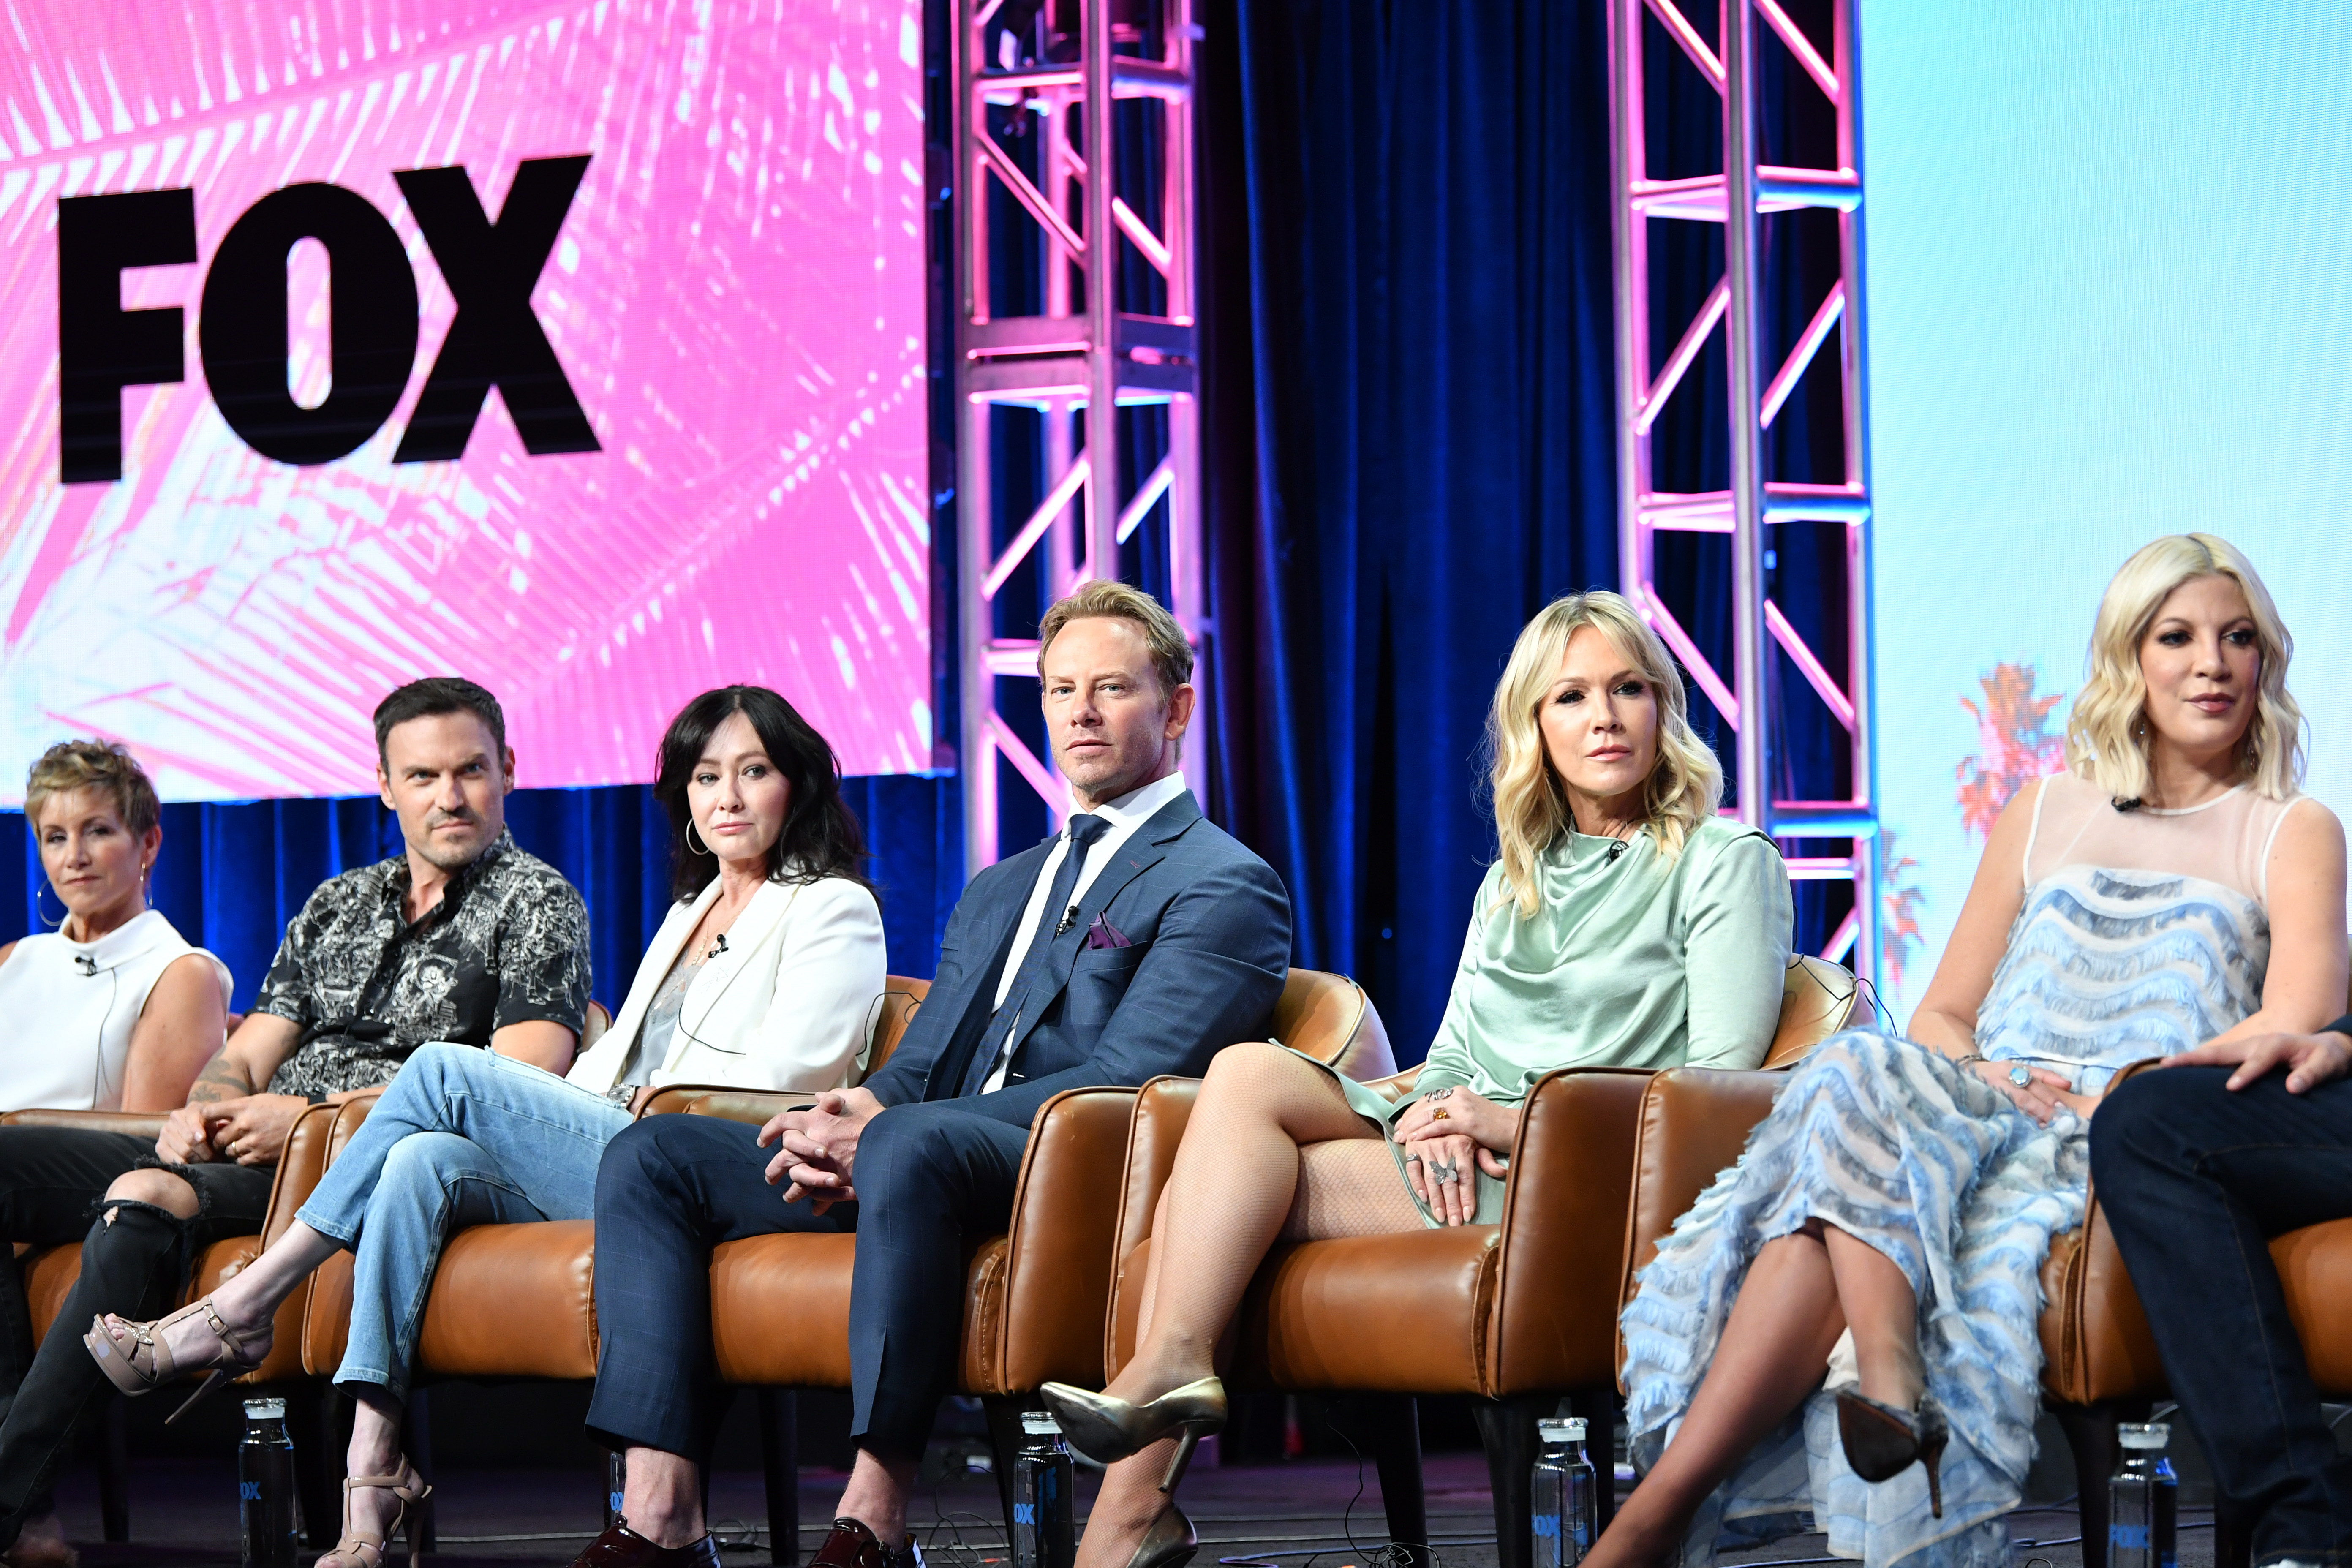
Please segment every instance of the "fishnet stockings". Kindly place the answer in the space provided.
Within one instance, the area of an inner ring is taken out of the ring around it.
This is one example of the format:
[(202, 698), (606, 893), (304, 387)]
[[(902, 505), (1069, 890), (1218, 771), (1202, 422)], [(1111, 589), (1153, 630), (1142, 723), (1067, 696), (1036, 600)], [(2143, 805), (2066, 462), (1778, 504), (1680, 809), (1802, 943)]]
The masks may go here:
[[(1271, 1044), (1244, 1044), (1219, 1052), (1206, 1076), (1155, 1214), (1152, 1252), (1139, 1315), (1137, 1354), (1108, 1385), (1108, 1393), (1139, 1404), (1209, 1373), (1249, 1280), (1276, 1239), (1318, 1239), (1412, 1231), (1423, 1223), (1379, 1132), (1356, 1113), (1328, 1073)], [(1089, 1520), (1076, 1568), (1119, 1568), (1166, 1502), (1156, 1489), (1175, 1447), (1171, 1438), (1109, 1468)]]

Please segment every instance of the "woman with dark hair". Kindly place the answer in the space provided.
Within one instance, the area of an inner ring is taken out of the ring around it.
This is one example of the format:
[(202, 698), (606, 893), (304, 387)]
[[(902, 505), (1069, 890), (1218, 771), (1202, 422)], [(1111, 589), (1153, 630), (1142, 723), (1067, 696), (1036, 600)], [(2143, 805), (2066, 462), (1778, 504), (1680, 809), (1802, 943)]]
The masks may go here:
[(101, 1317), (85, 1338), (93, 1356), (127, 1394), (199, 1373), (232, 1377), (267, 1356), (277, 1306), (339, 1247), (355, 1252), (349, 1339), (335, 1382), (357, 1401), (341, 1540), (319, 1568), (382, 1568), (387, 1539), (426, 1489), (401, 1453), (399, 1423), (426, 1294), (446, 1237), (468, 1225), (591, 1217), (601, 1152), (657, 1088), (679, 1081), (810, 1092), (854, 1084), (886, 971), (883, 932), (875, 892), (860, 874), (861, 833), (840, 792), (837, 763), (828, 743), (776, 692), (740, 685), (699, 695), (673, 720), (662, 742), (654, 794), (672, 820), (675, 905), (651, 943), (614, 1026), (578, 1058), (565, 1079), (475, 1047), (427, 1044), (411, 1056), (283, 1237), (207, 1299), (152, 1324)]

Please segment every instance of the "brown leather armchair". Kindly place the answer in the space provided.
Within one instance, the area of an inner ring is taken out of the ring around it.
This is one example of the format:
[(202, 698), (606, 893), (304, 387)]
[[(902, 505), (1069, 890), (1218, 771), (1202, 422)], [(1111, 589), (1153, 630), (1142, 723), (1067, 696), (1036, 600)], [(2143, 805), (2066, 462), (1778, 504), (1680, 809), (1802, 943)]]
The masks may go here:
[[(961, 1390), (982, 1399), (996, 1450), (1001, 1499), (1010, 1520), (1011, 1457), (1018, 1438), (1018, 1417), (1045, 1380), (1099, 1386), (1104, 1380), (1102, 1325), (1110, 1293), (1109, 1258), (1119, 1213), (1120, 1185), (1105, 1174), (1121, 1170), (1135, 1089), (1103, 1088), (1066, 1091), (1041, 1108), (1017, 1183), (1011, 1229), (980, 1242), (968, 1269)], [(778, 1235), (724, 1244), (712, 1256), (712, 1327), (719, 1366), (729, 1382), (760, 1387), (766, 1397), (768, 1498), (772, 1559), (782, 1563), (797, 1531), (797, 1490), (789, 1416), (774, 1390), (849, 1386), (848, 1317), (855, 1236)], [(1395, 1070), (1393, 1056), (1375, 1009), (1359, 985), (1344, 976), (1292, 969), (1272, 1020), (1274, 1037), (1365, 1078)], [(783, 1098), (676, 1089), (647, 1108), (764, 1121)]]
[[(1490, 1463), (1501, 1568), (1525, 1568), (1530, 1560), (1528, 1475), (1536, 1451), (1535, 1421), (1566, 1398), (1590, 1422), (1594, 1451), (1607, 1463), (1616, 1420), (1617, 1326), (1631, 1215), (1638, 1213), (1649, 1105), (1664, 1087), (1694, 1078), (1772, 1079), (1769, 1075), (1564, 1069), (1540, 1079), (1525, 1105), (1511, 1159), (1513, 1172), (1501, 1224), (1276, 1246), (1244, 1295), (1229, 1376), (1234, 1387), (1376, 1397), (1370, 1426), (1391, 1535), (1427, 1562), (1415, 1395), (1470, 1395)], [(1137, 1101), (1115, 1248), (1118, 1262), (1106, 1331), (1105, 1366), (1114, 1373), (1132, 1353), (1155, 1209), (1197, 1091), (1196, 1080), (1161, 1079), (1145, 1086)], [(1853, 979), (1837, 965), (1807, 957), (1791, 963), (1769, 1066), (1787, 1066), (1843, 1025), (1855, 1001)], [(1414, 1071), (1382, 1082), (1393, 1100), (1409, 1094)], [(1373, 1324), (1411, 1325), (1410, 1331), (1365, 1332)], [(1602, 1489), (1602, 1521), (1613, 1511), (1613, 1492)]]
[[(331, 1128), (340, 1107), (313, 1106), (296, 1121), (278, 1168), (261, 1234), (215, 1241), (197, 1258), (184, 1302), (199, 1299), (238, 1271), (289, 1226), (325, 1168)], [(289, 1398), (289, 1417), (298, 1452), (298, 1472), (305, 1519), (318, 1522), (310, 1532), (312, 1546), (331, 1545), (340, 1511), (334, 1482), (321, 1458), (324, 1432), (313, 1402)], [(57, 1318), (80, 1271), (80, 1243), (28, 1250), (19, 1259), (37, 1342), (55, 1329), (79, 1336), (86, 1323), (58, 1324)], [(100, 1472), (102, 1528), (108, 1542), (130, 1539), (122, 1405), (118, 1396), (106, 1404), (106, 1441)], [(284, 1384), (302, 1378), (303, 1292), (297, 1291), (277, 1313), (273, 1349), (261, 1365), (237, 1381), (243, 1385)], [(162, 1114), (27, 1110), (0, 1115), (0, 1125), (71, 1127), (159, 1137), (165, 1119)]]
[[(2105, 1483), (2119, 1456), (2115, 1432), (2118, 1420), (2146, 1420), (2152, 1404), (2169, 1395), (2166, 1373), (2149, 1326), (2098, 1202), (2094, 1184), (2084, 1226), (2054, 1238), (2040, 1276), (2046, 1300), (2039, 1326), (2045, 1361), (2042, 1380), (2045, 1403), (2066, 1437), (2078, 1477), (2084, 1568), (2106, 1568), (2109, 1522)], [(2352, 1298), (2352, 1219), (2340, 1219), (2283, 1234), (2269, 1245), (2313, 1380), (2324, 1398), (2352, 1399), (2352, 1343), (2342, 1304)], [(2250, 1560), (2252, 1515), (2217, 1496), (2213, 1558), (2217, 1568), (2243, 1568)], [(2118, 1075), (2117, 1082), (2154, 1065), (2143, 1062)]]
[[(2041, 1321), (2043, 1400), (2066, 1437), (2077, 1473), (2084, 1568), (2105, 1568), (2108, 1522), (2105, 1481), (2116, 1461), (2116, 1424), (2143, 1418), (2168, 1390), (2160, 1355), (2093, 1188), (2084, 1225), (2053, 1238), (2040, 1277), (2045, 1302)], [(1658, 1242), (1720, 1171), (1737, 1161), (1755, 1123), (1769, 1111), (1776, 1086), (1760, 1074), (1661, 1075), (1643, 1106), (1641, 1158), (1622, 1285), (1623, 1300), (1631, 1300), (1633, 1272), (1654, 1257)], [(2315, 1380), (2325, 1396), (2352, 1398), (2352, 1336), (2341, 1332), (2338, 1304), (2352, 1293), (2352, 1218), (2285, 1234), (2270, 1244)], [(2251, 1523), (2221, 1500), (2216, 1506), (2216, 1568), (2242, 1568), (2249, 1557)], [(2148, 1068), (2140, 1063), (2116, 1079)]]

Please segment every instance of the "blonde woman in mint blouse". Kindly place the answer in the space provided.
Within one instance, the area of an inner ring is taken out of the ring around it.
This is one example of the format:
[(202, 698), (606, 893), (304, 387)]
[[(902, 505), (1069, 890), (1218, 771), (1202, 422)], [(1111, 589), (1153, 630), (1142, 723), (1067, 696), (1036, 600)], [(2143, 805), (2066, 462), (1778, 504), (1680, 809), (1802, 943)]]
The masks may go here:
[(1250, 1278), (1274, 1241), (1372, 1235), (1498, 1220), (1520, 1104), (1540, 1075), (1570, 1066), (1760, 1066), (1776, 1025), (1789, 951), (1791, 906), (1785, 868), (1769, 839), (1717, 816), (1722, 770), (1687, 722), (1685, 692), (1664, 647), (1623, 598), (1598, 591), (1558, 600), (1523, 629), (1496, 694), (1489, 724), (1499, 858), (1477, 891), (1451, 1002), (1410, 1101), (1402, 1108), (1278, 1044), (1237, 1044), (1216, 1056), (1202, 1084), (1158, 1212), (1135, 1356), (1102, 1394), (1049, 1383), (1042, 1392), (1075, 1447), (1109, 1468), (1081, 1546), (1076, 1568), (1171, 1568), (1198, 1544), (1171, 1496), (1195, 1440), (1223, 1426), (1225, 1402), (1213, 1358)]

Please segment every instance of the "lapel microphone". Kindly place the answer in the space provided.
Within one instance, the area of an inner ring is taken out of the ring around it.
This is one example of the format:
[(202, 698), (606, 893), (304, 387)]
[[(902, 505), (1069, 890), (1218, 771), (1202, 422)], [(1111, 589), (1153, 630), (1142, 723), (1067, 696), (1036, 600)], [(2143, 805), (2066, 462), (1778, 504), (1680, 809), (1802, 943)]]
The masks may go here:
[(712, 951), (713, 957), (729, 952), (726, 935), (722, 932), (716, 936)]
[(1076, 902), (1068, 906), (1055, 928), (1054, 933), (1055, 937), (1065, 934), (1075, 925), (1079, 907)]
[(1607, 862), (1612, 864), (1618, 860), (1625, 851), (1627, 847), (1626, 841), (1620, 839), (1613, 842), (1607, 853)]
[(94, 956), (87, 952), (75, 955), (74, 962), (85, 977), (94, 977), (99, 971)]

